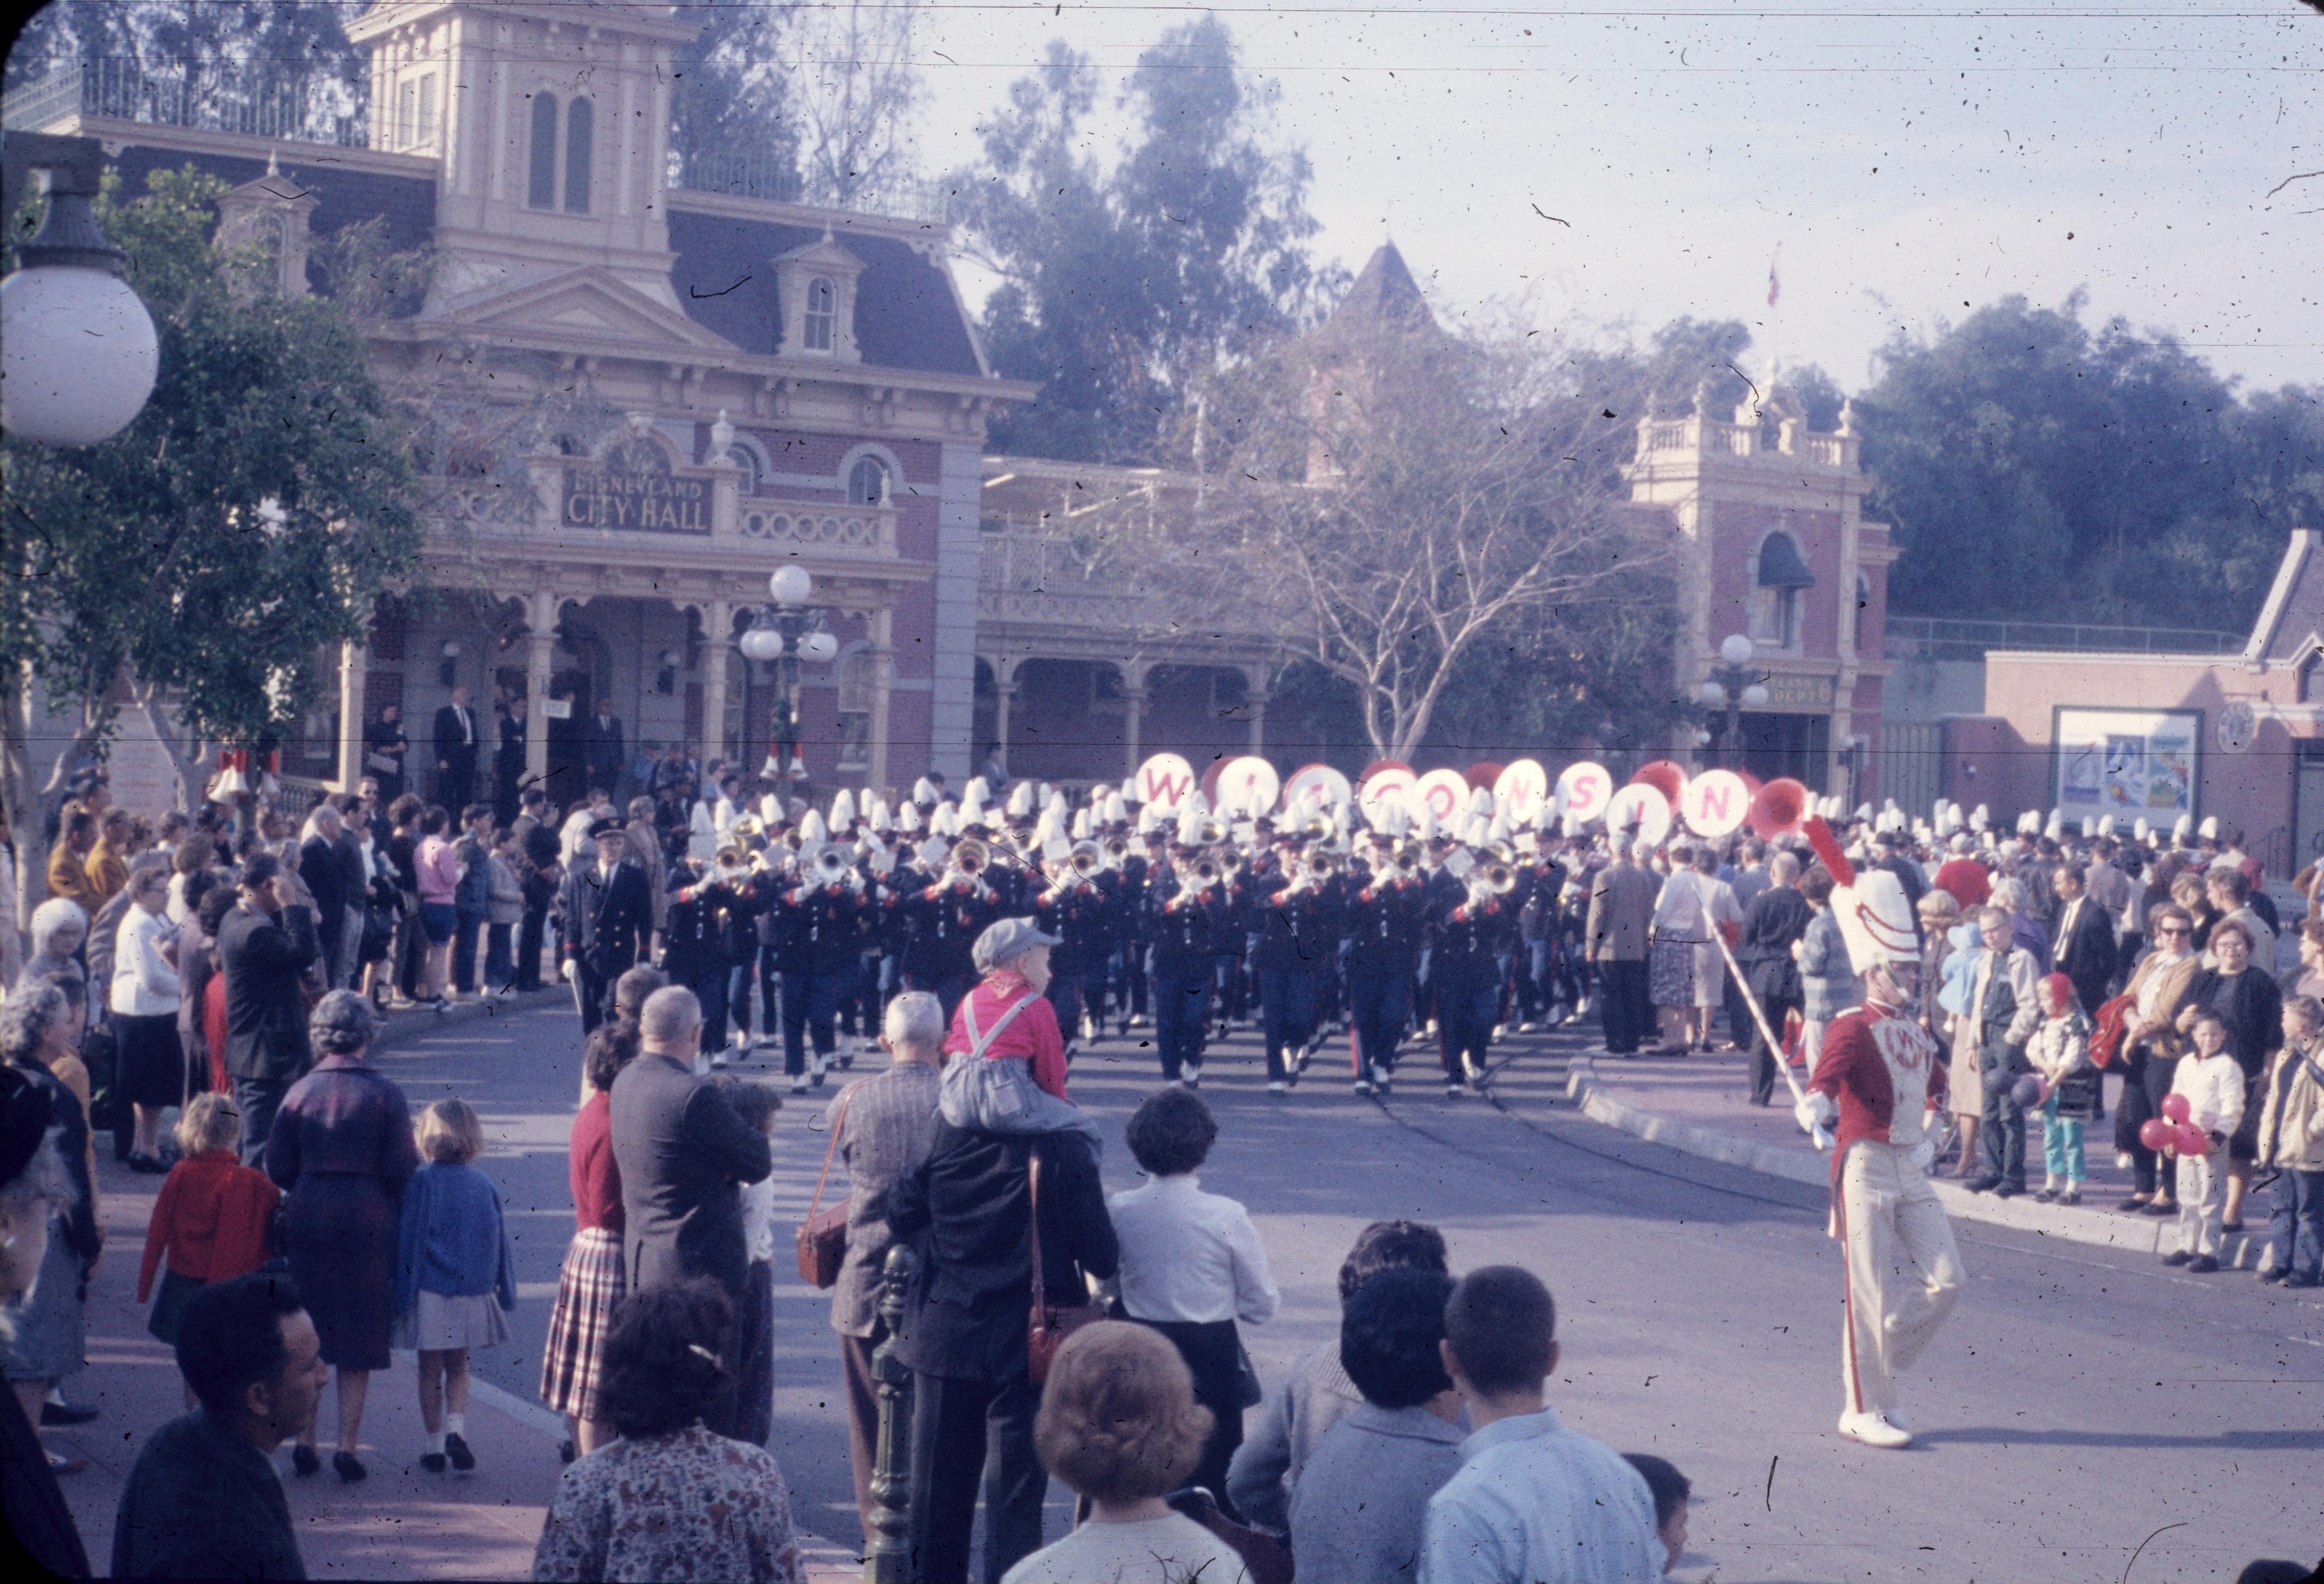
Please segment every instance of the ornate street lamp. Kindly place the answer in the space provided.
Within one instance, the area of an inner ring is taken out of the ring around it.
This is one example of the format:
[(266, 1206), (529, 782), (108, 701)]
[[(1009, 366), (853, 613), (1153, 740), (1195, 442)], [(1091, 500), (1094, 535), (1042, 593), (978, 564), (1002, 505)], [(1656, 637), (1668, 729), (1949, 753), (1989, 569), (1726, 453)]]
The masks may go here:
[(806, 607), (814, 588), (812, 577), (795, 562), (777, 570), (768, 580), (774, 607), (760, 607), (738, 644), (745, 659), (776, 663), (779, 686), (773, 720), (774, 764), (779, 771), (786, 756), (796, 764), (799, 758), (797, 707), (798, 667), (801, 658), (825, 664), (837, 656), (839, 641), (827, 628), (827, 610)]
[(110, 439), (135, 420), (151, 394), (158, 371), (158, 338), (149, 311), (121, 275), (126, 258), (98, 229), (93, 209), (102, 171), (102, 147), (94, 140), (13, 132), (5, 134), (5, 215), (14, 216), (22, 185), (33, 169), (50, 171), (49, 203), (40, 233), (16, 249), (19, 268), (0, 283), (0, 426), (23, 439), (51, 446), (88, 446)]
[(1724, 746), (1732, 768), (1741, 768), (1740, 713), (1744, 707), (1762, 708), (1770, 697), (1764, 684), (1766, 673), (1748, 669), (1756, 649), (1749, 638), (1736, 633), (1724, 639), (1719, 650), (1723, 664), (1711, 669), (1699, 693), (1700, 699), (1708, 709), (1726, 710)]

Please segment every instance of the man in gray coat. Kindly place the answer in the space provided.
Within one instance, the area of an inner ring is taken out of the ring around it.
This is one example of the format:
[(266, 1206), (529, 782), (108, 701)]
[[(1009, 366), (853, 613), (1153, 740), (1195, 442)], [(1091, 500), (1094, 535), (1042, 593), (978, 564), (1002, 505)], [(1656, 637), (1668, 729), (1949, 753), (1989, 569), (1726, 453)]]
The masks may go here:
[(223, 1058), (242, 1117), (244, 1163), (254, 1165), (263, 1154), (275, 1115), (288, 1088), (313, 1065), (301, 981), (320, 954), (310, 894), (272, 853), (260, 851), (246, 860), (241, 875), (239, 904), (226, 914), (218, 932), (218, 954), (226, 987), (226, 1036)]
[[(703, 1019), (700, 1004), (689, 989), (669, 986), (647, 997), (640, 1015), (642, 1053), (618, 1076), (610, 1097), (610, 1137), (622, 1183), (625, 1221), (624, 1256), (630, 1291), (698, 1277), (715, 1279), (728, 1290), (739, 1315), (745, 1298), (748, 1262), (738, 1187), (765, 1179), (772, 1169), (768, 1136), (747, 1123), (710, 1081), (692, 1070)], [(731, 1434), (734, 1404), (731, 1386), (714, 1405), (712, 1431)]]
[(1591, 889), (1584, 945), (1586, 959), (1597, 966), (1600, 1008), (1607, 1053), (1632, 1055), (1654, 1025), (1654, 1013), (1648, 998), (1648, 932), (1660, 890), (1660, 880), (1643, 866), (1652, 849), (1642, 841), (1634, 853), (1617, 848), (1611, 862), (1600, 873)]

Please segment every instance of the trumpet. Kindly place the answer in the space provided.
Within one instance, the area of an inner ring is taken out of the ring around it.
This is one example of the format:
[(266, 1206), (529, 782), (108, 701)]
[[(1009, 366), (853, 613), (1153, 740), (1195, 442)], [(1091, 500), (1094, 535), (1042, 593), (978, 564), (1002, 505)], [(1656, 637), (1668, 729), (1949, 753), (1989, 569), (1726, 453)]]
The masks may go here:
[(1222, 856), (1221, 862), (1222, 870), (1226, 878), (1231, 880), (1240, 875), (1245, 866), (1245, 857), (1240, 849), (1229, 848)]
[(964, 876), (974, 881), (991, 861), (991, 850), (984, 842), (973, 838), (964, 838), (955, 845), (950, 857), (950, 867)]
[(1304, 861), (1304, 874), (1318, 883), (1328, 880), (1339, 873), (1340, 866), (1337, 857), (1327, 851), (1311, 851)]
[(1513, 866), (1504, 861), (1486, 865), (1473, 884), (1483, 886), (1491, 895), (1504, 895), (1514, 890), (1517, 883), (1517, 875)]
[(817, 884), (860, 885), (860, 877), (842, 849), (836, 844), (826, 844), (816, 852), (811, 863)]
[(1197, 885), (1205, 888), (1217, 885), (1222, 877), (1221, 866), (1216, 859), (1206, 855), (1196, 858), (1190, 865), (1190, 874)]
[(1391, 862), (1401, 875), (1408, 876), (1416, 873), (1422, 866), (1422, 854), (1416, 843), (1406, 842), (1396, 848)]

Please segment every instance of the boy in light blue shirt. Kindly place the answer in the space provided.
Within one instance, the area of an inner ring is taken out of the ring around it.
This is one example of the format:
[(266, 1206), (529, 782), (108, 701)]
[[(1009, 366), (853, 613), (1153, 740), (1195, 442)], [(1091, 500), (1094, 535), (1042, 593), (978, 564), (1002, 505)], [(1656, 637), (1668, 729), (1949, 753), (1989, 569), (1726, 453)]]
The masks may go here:
[(1545, 1400), (1545, 1383), (1559, 1359), (1552, 1297), (1539, 1279), (1517, 1266), (1489, 1266), (1462, 1278), (1447, 1302), (1443, 1355), (1445, 1369), (1466, 1399), (1475, 1430), (1461, 1446), (1462, 1468), (1428, 1500), (1418, 1571), (1419, 1584), (1647, 1584), (1663, 1574), (1666, 1551), (1657, 1533), (1654, 1500), (1644, 1477), (1611, 1449), (1566, 1428)]

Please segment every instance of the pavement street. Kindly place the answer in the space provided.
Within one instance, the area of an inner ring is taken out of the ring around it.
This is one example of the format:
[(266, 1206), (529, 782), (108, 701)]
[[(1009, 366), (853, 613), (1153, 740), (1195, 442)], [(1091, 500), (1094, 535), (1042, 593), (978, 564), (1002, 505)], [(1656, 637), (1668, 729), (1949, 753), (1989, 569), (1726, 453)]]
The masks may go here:
[[(1566, 1096), (1566, 1061), (1584, 1042), (1563, 1033), (1510, 1038), (1487, 1098), (1445, 1098), (1431, 1050), (1406, 1047), (1406, 1079), (1381, 1103), (1350, 1094), (1343, 1051), (1326, 1052), (1289, 1098), (1268, 1097), (1256, 1040), (1247, 1032), (1213, 1049), (1203, 1088), (1222, 1126), (1204, 1184), (1251, 1208), (1285, 1296), (1281, 1314), (1248, 1339), (1262, 1377), (1272, 1383), (1304, 1348), (1336, 1335), (1335, 1269), (1360, 1227), (1383, 1216), (1425, 1218), (1445, 1228), (1456, 1269), (1508, 1260), (1540, 1273), (1558, 1299), (1563, 1361), (1551, 1397), (1569, 1422), (1616, 1447), (1668, 1456), (1693, 1479), (1698, 1497), (1681, 1578), (1730, 1580), (1946, 1579), (2229, 1579), (2250, 1557), (2324, 1555), (2324, 1304), (2236, 1274), (2192, 1278), (2136, 1254), (1964, 1220), (1956, 1226), (1971, 1287), (1906, 1388), (1904, 1417), (1922, 1440), (1908, 1452), (1876, 1452), (1838, 1438), (1840, 1264), (1817, 1187), (1681, 1153), (1586, 1119)], [(476, 1357), (484, 1393), (470, 1417), (484, 1468), (467, 1479), (421, 1477), (410, 1368), (374, 1377), (364, 1443), (378, 1450), (365, 1487), (295, 1481), (292, 1500), (318, 1576), (507, 1577), (521, 1573), (558, 1470), (554, 1435), (536, 1404), (540, 1346), (571, 1223), (564, 1146), (577, 1089), (578, 1019), (552, 995), (521, 1008), (403, 1030), (376, 1058), (415, 1105), (456, 1092), (479, 1108), (515, 1239), (521, 1294), (511, 1344)], [(48, 1432), (100, 1459), (68, 1483), (97, 1559), (109, 1549), (110, 1497), (137, 1440), (174, 1410), (176, 1379), (126, 1301), (151, 1181), (112, 1173), (106, 1217), (117, 1228), (92, 1302), (90, 1370), (72, 1391), (107, 1411), (88, 1431)], [(858, 1543), (827, 1298), (800, 1282), (779, 1261), (776, 1452), (802, 1526), (834, 1542), (833, 1561)], [(1120, 1129), (1159, 1070), (1135, 1032), (1080, 1056), (1074, 1097), (1105, 1123), (1108, 1183), (1137, 1181)], [(776, 1146), (780, 1224), (803, 1215), (824, 1153), (820, 1114), (840, 1079), (806, 1105), (787, 1099)], [(1063, 1533), (1066, 1500), (1053, 1491), (1049, 1533)]]

